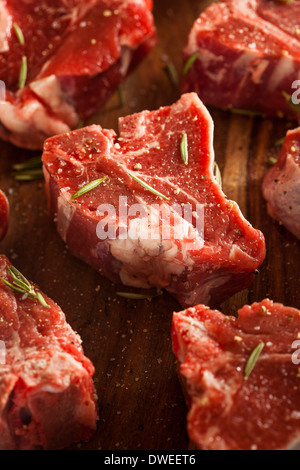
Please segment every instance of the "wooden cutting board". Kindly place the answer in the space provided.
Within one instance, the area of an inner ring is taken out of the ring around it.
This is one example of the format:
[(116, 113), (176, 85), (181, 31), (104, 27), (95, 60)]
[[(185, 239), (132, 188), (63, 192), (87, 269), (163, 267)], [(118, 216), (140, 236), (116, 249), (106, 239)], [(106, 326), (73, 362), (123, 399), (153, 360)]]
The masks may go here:
[[(186, 407), (176, 372), (176, 362), (172, 350), (170, 334), (172, 312), (181, 308), (171, 296), (165, 294), (152, 300), (132, 301), (115, 296), (120, 287), (113, 285), (87, 265), (73, 257), (64, 246), (49, 215), (42, 181), (18, 184), (11, 175), (12, 165), (39, 154), (22, 150), (0, 142), (0, 186), (8, 196), (11, 208), (10, 228), (7, 236), (0, 246), (0, 252), (6, 254), (14, 265), (60, 305), (73, 328), (81, 335), (85, 352), (96, 366), (95, 381), (98, 395), (99, 411), (98, 429), (91, 442), (72, 446), (76, 449), (131, 450), (185, 450), (189, 448), (189, 440), (186, 431)], [(261, 300), (266, 297), (300, 309), (300, 243), (282, 227), (272, 221), (267, 214), (266, 205), (261, 192), (262, 179), (270, 166), (270, 157), (277, 157), (281, 148), (274, 143), (296, 124), (280, 120), (263, 119), (237, 115), (210, 108), (215, 124), (215, 153), (223, 178), (223, 188), (228, 197), (238, 202), (244, 214), (255, 227), (261, 229), (266, 237), (267, 257), (255, 280), (249, 289), (237, 294), (222, 305), (224, 313), (235, 313), (243, 304)], [(105, 108), (88, 122), (117, 130), (118, 117), (143, 110), (171, 104), (180, 97), (180, 91), (172, 82), (164, 67), (170, 61), (180, 74), (182, 67), (181, 52), (192, 24), (200, 12), (212, 2), (192, 0), (155, 0), (154, 14), (158, 32), (158, 45), (123, 85), (124, 105), (120, 105), (118, 94), (114, 95)]]

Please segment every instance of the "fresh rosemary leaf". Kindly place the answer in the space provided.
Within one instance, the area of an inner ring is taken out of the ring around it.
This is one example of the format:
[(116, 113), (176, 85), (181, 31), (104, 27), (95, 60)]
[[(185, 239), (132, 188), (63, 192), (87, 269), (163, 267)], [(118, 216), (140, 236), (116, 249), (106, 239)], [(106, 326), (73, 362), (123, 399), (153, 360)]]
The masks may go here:
[(215, 161), (214, 164), (214, 177), (216, 181), (222, 189), (222, 178), (220, 170), (218, 165)]
[(30, 170), (21, 172), (15, 172), (13, 175), (15, 180), (20, 181), (32, 181), (36, 180), (43, 179), (44, 176), (43, 171), (42, 169), (34, 169)]
[(31, 285), (29, 282), (21, 272), (17, 270), (18, 269), (13, 266), (6, 267), (13, 278), (15, 282), (17, 280), (21, 282), (22, 282), (24, 286), (28, 289), (32, 288), (31, 287)]
[(170, 80), (174, 87), (178, 87), (179, 83), (179, 80), (177, 71), (173, 63), (169, 61), (165, 64), (165, 69), (170, 79)]
[(283, 137), (279, 139), (275, 142), (275, 146), (282, 146), (286, 137), (285, 135), (284, 137)]
[(85, 194), (95, 188), (103, 182), (107, 177), (106, 175), (105, 177), (93, 181), (84, 186), (75, 193), (73, 195), (71, 198), (71, 199), (75, 199)]
[(292, 98), (287, 92), (283, 91), (282, 90), (282, 94), (285, 99), (291, 108), (298, 114), (300, 114), (300, 104), (295, 104), (292, 102)]
[(13, 175), (16, 181), (31, 181), (41, 179), (44, 177), (43, 173), (41, 157), (37, 156), (30, 159), (22, 163), (16, 164), (12, 166), (14, 171)]
[(198, 57), (199, 56), (199, 52), (197, 52), (190, 56), (189, 58), (186, 62), (183, 68), (182, 74), (183, 76), (187, 75), (187, 74), (194, 63)]
[(185, 165), (188, 165), (188, 142), (187, 135), (185, 132), (182, 137), (180, 147), (181, 153), (181, 157)]
[(39, 156), (35, 157), (34, 157), (24, 162), (17, 164), (13, 165), (13, 169), (16, 171), (22, 171), (30, 169), (41, 168), (42, 168), (42, 164), (41, 157)]
[(121, 86), (119, 86), (118, 89), (118, 94), (120, 107), (123, 107), (125, 105), (125, 101), (124, 94), (123, 90)]
[(21, 289), (5, 280), (4, 278), (0, 278), (1, 281), (7, 286), (13, 290), (21, 294), (24, 294), (24, 290)]
[(23, 46), (25, 43), (24, 36), (22, 31), (18, 24), (15, 22), (14, 21), (13, 26), (14, 30), (20, 44), (21, 45)]
[(40, 302), (42, 306), (49, 308), (51, 307), (46, 303), (46, 302), (44, 298), (40, 292), (37, 292), (36, 295), (36, 299)]
[(42, 179), (43, 175), (41, 173), (38, 177), (38, 175), (20, 174), (14, 176), (15, 180), (18, 181), (29, 182), (38, 180)]
[(244, 109), (236, 108), (231, 108), (230, 111), (234, 114), (244, 115), (249, 116), (254, 116), (263, 117), (266, 116), (262, 113), (257, 111)]
[(151, 299), (154, 296), (150, 295), (134, 293), (121, 292), (117, 292), (116, 295), (118, 295), (120, 297), (128, 299), (137, 300)]
[(21, 89), (25, 86), (27, 78), (27, 57), (25, 56), (23, 56), (19, 74), (19, 89)]
[(80, 119), (76, 128), (76, 129), (80, 129), (84, 127), (85, 123), (83, 119)]
[(23, 290), (27, 291), (29, 290), (30, 292), (30, 287), (28, 288), (29, 287), (20, 280), (21, 279), (17, 279), (15, 280), (14, 281), (14, 285), (20, 289)]
[(264, 343), (262, 342), (261, 341), (254, 349), (250, 355), (245, 367), (244, 374), (244, 378), (247, 380), (253, 370), (262, 351), (264, 347)]
[(25, 276), (13, 266), (8, 266), (7, 269), (13, 280), (12, 283), (2, 278), (0, 278), (3, 283), (11, 289), (20, 294), (25, 295), (31, 298), (38, 300), (41, 304), (41, 305), (45, 307), (50, 308), (50, 307), (46, 302), (43, 296), (40, 292), (36, 292), (34, 288), (31, 283), (27, 280)]
[(276, 159), (278, 158), (272, 157), (269, 158), (269, 163), (273, 165), (277, 163), (278, 160)]
[(153, 188), (149, 185), (133, 174), (129, 172), (130, 177), (133, 179), (146, 189), (155, 195), (163, 199), (169, 200), (170, 198), (164, 195)]

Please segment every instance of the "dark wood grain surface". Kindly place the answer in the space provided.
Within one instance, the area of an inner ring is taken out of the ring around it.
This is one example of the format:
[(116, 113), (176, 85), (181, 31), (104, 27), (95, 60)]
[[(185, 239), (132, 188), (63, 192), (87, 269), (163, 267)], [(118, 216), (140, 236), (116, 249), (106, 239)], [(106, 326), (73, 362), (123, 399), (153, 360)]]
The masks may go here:
[[(133, 301), (115, 296), (120, 287), (113, 285), (87, 265), (73, 257), (64, 246), (49, 215), (42, 181), (18, 184), (11, 175), (12, 164), (23, 161), (36, 154), (0, 142), (0, 186), (8, 196), (11, 208), (10, 229), (0, 248), (22, 272), (60, 305), (73, 328), (81, 335), (85, 352), (96, 366), (95, 381), (98, 395), (99, 417), (97, 432), (89, 443), (74, 445), (74, 449), (134, 450), (186, 450), (190, 446), (186, 430), (186, 407), (176, 372), (176, 362), (172, 350), (170, 334), (172, 312), (181, 308), (167, 293), (152, 300)], [(228, 197), (238, 202), (244, 214), (256, 228), (261, 229), (266, 237), (267, 257), (250, 288), (237, 294), (222, 305), (224, 313), (235, 313), (243, 304), (261, 300), (266, 297), (300, 309), (299, 278), (300, 243), (281, 226), (268, 217), (261, 191), (262, 180), (270, 165), (270, 157), (276, 157), (280, 150), (274, 143), (296, 124), (280, 120), (263, 119), (237, 115), (209, 108), (215, 123), (215, 153), (223, 178), (223, 188)], [(117, 128), (118, 117), (146, 109), (153, 109), (173, 103), (181, 95), (164, 69), (169, 60), (180, 74), (182, 66), (181, 51), (193, 22), (199, 13), (211, 2), (191, 0), (155, 0), (154, 12), (158, 33), (158, 45), (127, 81), (123, 88), (125, 104), (121, 107), (117, 92), (105, 107), (88, 122), (99, 123), (105, 128)]]

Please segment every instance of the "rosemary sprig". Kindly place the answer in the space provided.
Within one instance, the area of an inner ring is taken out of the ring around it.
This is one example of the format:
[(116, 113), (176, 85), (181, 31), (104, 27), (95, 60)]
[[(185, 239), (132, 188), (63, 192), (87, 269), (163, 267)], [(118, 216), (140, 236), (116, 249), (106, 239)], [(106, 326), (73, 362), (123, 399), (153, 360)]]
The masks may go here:
[(13, 279), (13, 282), (11, 283), (3, 278), (0, 279), (3, 283), (11, 289), (18, 293), (23, 295), (27, 295), (28, 297), (33, 298), (39, 301), (43, 307), (51, 308), (46, 302), (43, 296), (40, 292), (36, 292), (30, 282), (13, 266), (8, 266), (7, 269), (9, 273)]
[(75, 192), (71, 198), (71, 199), (75, 199), (85, 194), (95, 188), (103, 182), (107, 177), (106, 175), (105, 177), (95, 180), (87, 184), (80, 189), (76, 192)]
[(218, 165), (215, 161), (214, 164), (214, 177), (216, 181), (222, 189), (222, 178), (220, 170)]
[(23, 46), (25, 43), (25, 41), (23, 33), (21, 29), (17, 23), (15, 22), (14, 21), (13, 26), (14, 30), (20, 44), (21, 45)]
[(183, 76), (187, 75), (187, 74), (194, 63), (197, 59), (199, 55), (199, 52), (197, 52), (190, 56), (189, 58), (186, 62), (183, 68), (182, 74)]
[(180, 145), (181, 157), (185, 165), (188, 165), (188, 142), (187, 135), (185, 132), (182, 137)]
[(27, 57), (25, 56), (23, 56), (19, 74), (19, 89), (21, 89), (25, 86), (27, 78)]
[(137, 182), (146, 189), (155, 195), (163, 199), (170, 200), (170, 198), (166, 196), (159, 192), (143, 181), (135, 175), (129, 172), (129, 176)]
[(261, 342), (256, 346), (250, 355), (245, 367), (244, 372), (244, 378), (247, 380), (253, 370), (262, 351), (264, 347), (265, 346), (263, 342)]

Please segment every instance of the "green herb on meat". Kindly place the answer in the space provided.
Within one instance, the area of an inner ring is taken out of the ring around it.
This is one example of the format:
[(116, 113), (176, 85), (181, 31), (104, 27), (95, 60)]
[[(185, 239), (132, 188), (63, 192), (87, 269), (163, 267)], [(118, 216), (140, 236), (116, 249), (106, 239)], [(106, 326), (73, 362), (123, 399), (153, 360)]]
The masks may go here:
[(197, 52), (190, 56), (189, 58), (186, 62), (183, 68), (182, 74), (183, 76), (187, 75), (187, 74), (191, 68), (194, 63), (197, 59), (199, 55), (199, 52)]
[(220, 170), (218, 165), (215, 161), (214, 164), (214, 177), (216, 181), (222, 189), (222, 178)]
[(40, 292), (36, 292), (36, 291), (28, 280), (13, 266), (8, 266), (7, 269), (9, 273), (13, 279), (13, 282), (11, 283), (3, 278), (0, 279), (3, 283), (11, 289), (20, 294), (25, 295), (31, 298), (38, 300), (41, 304), (41, 305), (45, 307), (50, 308), (50, 307), (46, 302), (43, 296)]
[(181, 157), (185, 165), (188, 165), (188, 142), (187, 135), (188, 134), (184, 133), (181, 140), (180, 147), (181, 153)]
[(263, 342), (260, 342), (254, 349), (250, 355), (245, 367), (244, 374), (244, 378), (247, 380), (253, 370), (264, 347), (265, 346)]
[(71, 198), (71, 199), (75, 199), (85, 194), (95, 188), (103, 182), (107, 177), (106, 175), (105, 177), (95, 180), (87, 184), (80, 189), (76, 192), (75, 192)]
[(169, 200), (170, 198), (164, 195), (156, 190), (146, 183), (136, 176), (129, 172), (129, 176), (137, 182), (146, 189), (155, 195), (163, 199)]
[(25, 41), (23, 33), (21, 29), (17, 23), (15, 22), (14, 21), (13, 26), (14, 30), (20, 44), (21, 45), (23, 46), (25, 43)]
[(23, 56), (19, 74), (19, 89), (21, 89), (25, 86), (27, 78), (27, 57), (25, 56)]

